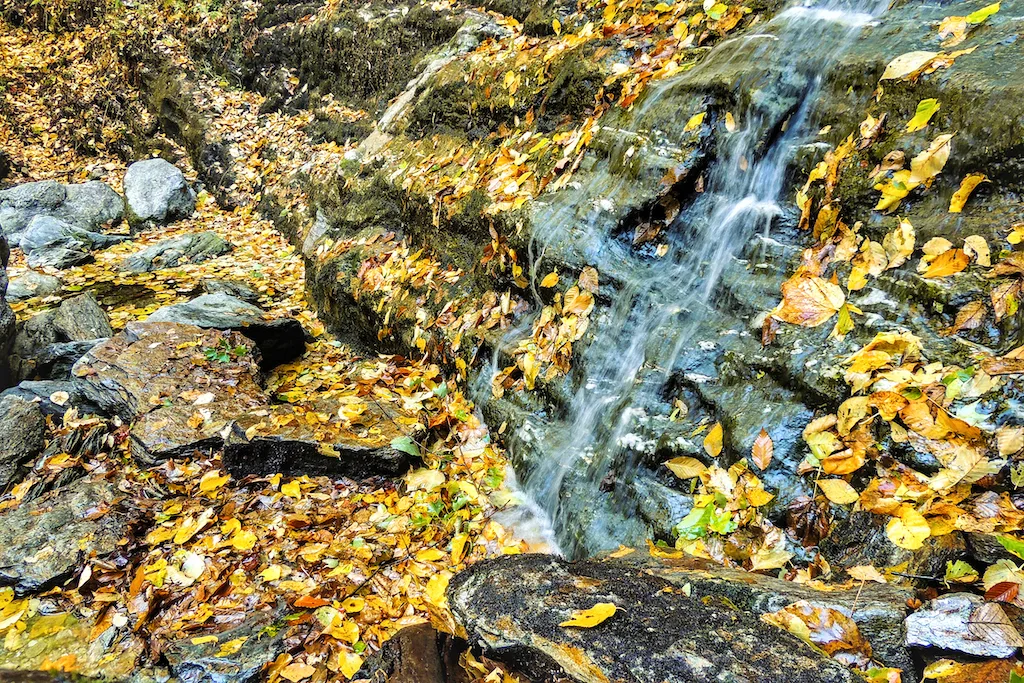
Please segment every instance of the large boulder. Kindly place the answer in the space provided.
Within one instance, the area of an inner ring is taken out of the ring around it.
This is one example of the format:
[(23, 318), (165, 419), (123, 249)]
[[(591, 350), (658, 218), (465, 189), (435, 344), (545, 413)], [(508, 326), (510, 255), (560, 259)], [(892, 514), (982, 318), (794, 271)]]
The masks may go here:
[(107, 226), (116, 226), (122, 219), (124, 211), (124, 201), (116, 192), (104, 183), (95, 181), (74, 185), (64, 185), (51, 180), (22, 184), (0, 192), (0, 230), (8, 236), (15, 236), (15, 242), (20, 241), (19, 234), (25, 230), (35, 216), (51, 216), (65, 221), (85, 230), (95, 231)]
[(132, 424), (131, 433), (133, 453), (143, 462), (154, 462), (172, 457), (184, 457), (198, 450), (220, 447), (221, 433), (231, 420), (268, 402), (259, 381), (258, 353), (251, 342), (241, 335), (174, 323), (131, 322), (121, 333), (91, 349), (73, 368), (73, 375), (86, 383), (98, 402), (109, 400), (115, 413), (123, 420)]
[(8, 287), (8, 281), (6, 270), (9, 257), (9, 246), (6, 238), (0, 230), (0, 390), (9, 384), (9, 353), (14, 341), (16, 326), (16, 318), (5, 297)]
[(264, 364), (269, 367), (291, 360), (305, 351), (305, 335), (300, 323), (292, 318), (267, 320), (265, 312), (252, 304), (225, 293), (205, 294), (186, 302), (169, 305), (159, 309), (150, 315), (148, 320), (152, 322), (172, 322), (219, 330), (234, 330), (240, 332), (256, 343), (260, 350)]
[(18, 381), (36, 377), (56, 379), (66, 377), (69, 366), (99, 341), (113, 335), (109, 319), (90, 291), (62, 301), (58, 307), (39, 314), (25, 321), (18, 330), (10, 356), (13, 375)]
[(166, 224), (189, 216), (195, 211), (196, 195), (189, 185), (181, 171), (161, 157), (136, 162), (128, 167), (123, 181), (128, 210), (128, 220), (134, 226), (146, 224)]
[(315, 426), (306, 418), (309, 408), (298, 409), (288, 405), (254, 411), (235, 420), (225, 437), (223, 460), (226, 468), (237, 478), (252, 474), (262, 476), (275, 474), (344, 477), (360, 479), (375, 475), (397, 475), (408, 469), (411, 459), (407, 452), (395, 448), (390, 444), (409, 430), (408, 419), (394, 411), (387, 411), (375, 403), (368, 403), (358, 419), (358, 424), (350, 424), (339, 417), (340, 404), (323, 399), (310, 408), (318, 417)]
[(114, 509), (119, 494), (115, 485), (108, 481), (80, 480), (0, 515), (0, 583), (13, 586), (18, 594), (34, 592), (53, 586), (71, 577), (75, 569), (82, 566), (82, 561), (91, 557), (102, 557), (116, 550), (130, 525), (130, 515)]
[(38, 405), (14, 396), (2, 396), (0, 400), (0, 434), (4, 435), (0, 443), (0, 489), (5, 489), (18, 480), (23, 466), (41, 453), (45, 445), (45, 419)]
[(30, 270), (21, 275), (11, 278), (7, 290), (7, 301), (20, 301), (36, 297), (46, 296), (58, 292), (61, 287), (61, 280), (54, 276)]
[[(851, 671), (789, 633), (768, 624), (719, 596), (700, 598), (624, 562), (594, 560), (572, 563), (548, 555), (521, 555), (483, 561), (454, 576), (448, 589), (448, 600), (457, 622), (464, 628), (470, 642), (481, 645), (489, 656), (504, 661), (533, 680), (557, 677), (587, 683), (626, 681), (633, 683), (703, 683), (707, 681), (774, 683), (851, 683), (858, 679)], [(618, 610), (609, 619), (590, 629), (560, 626), (576, 612), (592, 608), (599, 603), (613, 603)]]
[(208, 231), (200, 233), (181, 235), (163, 240), (127, 257), (123, 264), (123, 268), (131, 272), (148, 272), (190, 263), (199, 263), (231, 252), (232, 246), (215, 233)]
[(32, 218), (20, 236), (19, 244), (26, 255), (26, 261), (31, 268), (51, 267), (59, 269), (67, 268), (90, 260), (92, 250), (105, 248), (130, 239), (126, 236), (107, 235), (78, 227), (62, 219), (46, 215), (39, 215)]

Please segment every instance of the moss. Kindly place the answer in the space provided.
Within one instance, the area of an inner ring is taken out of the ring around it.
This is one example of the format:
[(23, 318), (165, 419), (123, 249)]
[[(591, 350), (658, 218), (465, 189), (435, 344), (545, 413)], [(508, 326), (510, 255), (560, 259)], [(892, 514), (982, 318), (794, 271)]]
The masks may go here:
[(347, 9), (339, 11), (329, 18), (300, 26), (290, 25), (260, 33), (252, 52), (243, 58), (243, 79), (246, 84), (267, 94), (281, 91), (279, 72), (282, 68), (295, 72), (306, 87), (330, 94), (368, 110), (381, 109), (415, 75), (419, 60), (432, 49), (450, 40), (461, 25), (458, 16), (444, 11), (435, 11), (425, 6), (418, 6), (404, 14), (382, 4), (373, 8), (381, 14), (368, 22), (361, 11)]

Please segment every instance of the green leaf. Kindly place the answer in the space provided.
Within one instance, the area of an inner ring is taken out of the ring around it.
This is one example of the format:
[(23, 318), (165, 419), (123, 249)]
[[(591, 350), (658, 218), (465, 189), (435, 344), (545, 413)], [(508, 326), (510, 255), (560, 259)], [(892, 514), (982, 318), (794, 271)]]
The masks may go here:
[(976, 11), (966, 16), (967, 23), (972, 24), (980, 24), (999, 11), (1000, 7), (1000, 3), (994, 3)]
[(1024, 542), (1011, 536), (998, 536), (997, 539), (1006, 550), (1020, 558), (1024, 559)]
[(421, 454), (418, 445), (408, 436), (404, 435), (394, 438), (390, 443), (391, 448), (411, 455), (415, 457), (420, 457)]
[(947, 561), (944, 579), (945, 583), (955, 582), (962, 583), (972, 583), (978, 580), (978, 572), (969, 564), (961, 560), (954, 561)]
[(706, 534), (708, 525), (711, 521), (714, 509), (710, 506), (692, 509), (675, 527), (675, 531), (679, 536), (691, 540), (702, 537)]
[(940, 104), (936, 98), (930, 98), (921, 101), (917, 106), (915, 116), (907, 123), (906, 132), (913, 132), (921, 130), (925, 128), (932, 117), (940, 108)]
[(1010, 671), (1009, 683), (1024, 683), (1024, 676), (1015, 669)]

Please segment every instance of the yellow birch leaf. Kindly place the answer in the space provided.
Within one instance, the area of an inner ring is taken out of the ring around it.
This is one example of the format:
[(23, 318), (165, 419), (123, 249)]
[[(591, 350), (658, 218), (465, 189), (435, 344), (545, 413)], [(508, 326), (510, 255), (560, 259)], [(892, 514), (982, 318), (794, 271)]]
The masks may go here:
[(232, 546), (239, 551), (247, 551), (252, 549), (258, 540), (256, 535), (251, 531), (238, 531), (231, 539)]
[(347, 652), (342, 655), (340, 670), (343, 675), (347, 678), (352, 679), (361, 668), (363, 664), (363, 658), (359, 655), (351, 652)]
[(706, 116), (706, 112), (701, 112), (691, 117), (686, 124), (683, 132), (689, 132), (694, 130), (701, 126)]
[(969, 174), (963, 179), (959, 188), (953, 195), (950, 202), (949, 213), (961, 213), (969, 197), (979, 184), (983, 182), (987, 182), (987, 177), (983, 174)]
[(542, 280), (540, 284), (540, 288), (551, 288), (557, 285), (559, 281), (559, 276), (556, 271), (552, 271), (552, 272), (545, 276)]
[(282, 485), (280, 489), (285, 495), (297, 500), (301, 499), (301, 488), (299, 483), (296, 479)]
[(586, 610), (577, 611), (572, 614), (570, 618), (558, 624), (563, 627), (570, 627), (591, 628), (600, 624), (615, 614), (617, 610), (616, 606), (612, 603), (598, 603)]
[(453, 565), (457, 565), (461, 562), (468, 539), (468, 534), (464, 533), (454, 536), (451, 542), (451, 556)]
[(285, 667), (280, 673), (281, 677), (293, 683), (297, 683), (310, 677), (315, 673), (316, 669), (308, 664), (299, 662), (294, 662)]
[(816, 482), (823, 494), (832, 502), (841, 505), (846, 505), (854, 503), (859, 500), (859, 495), (855, 489), (843, 479), (821, 479)]
[(890, 61), (879, 80), (901, 79), (917, 71), (926, 65), (940, 53), (925, 51), (913, 51), (899, 56)]
[(699, 476), (707, 470), (706, 466), (698, 460), (694, 458), (686, 456), (681, 456), (672, 459), (664, 463), (667, 468), (680, 479), (689, 479)]
[(924, 541), (929, 537), (931, 532), (927, 521), (917, 510), (908, 505), (904, 505), (900, 511), (899, 517), (895, 517), (888, 522), (886, 528), (886, 534), (890, 541), (899, 547), (910, 550), (915, 550), (921, 548)]
[(900, 218), (897, 227), (883, 238), (882, 245), (888, 261), (886, 269), (891, 269), (902, 265), (913, 253), (915, 246), (916, 233), (912, 224), (906, 219)]
[(927, 149), (916, 156), (911, 160), (911, 174), (907, 183), (915, 187), (921, 184), (929, 184), (933, 178), (939, 174), (948, 160), (951, 150), (951, 141), (954, 134), (944, 134), (936, 137)]
[(722, 450), (723, 446), (723, 429), (721, 423), (716, 422), (704, 439), (703, 444), (704, 450), (713, 458), (718, 457)]
[(230, 475), (225, 475), (221, 476), (217, 471), (206, 472), (200, 481), (200, 491), (203, 493), (210, 493), (220, 488), (230, 480)]

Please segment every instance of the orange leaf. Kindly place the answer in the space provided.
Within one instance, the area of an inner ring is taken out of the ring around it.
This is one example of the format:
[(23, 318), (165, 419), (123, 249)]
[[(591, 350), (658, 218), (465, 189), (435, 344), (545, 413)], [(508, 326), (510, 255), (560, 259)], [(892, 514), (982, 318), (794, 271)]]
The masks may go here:
[(937, 278), (952, 275), (962, 271), (970, 264), (970, 257), (961, 249), (950, 249), (939, 255), (929, 264), (923, 273), (923, 277), (928, 278)]
[(768, 433), (763, 428), (755, 439), (752, 448), (752, 459), (755, 465), (761, 470), (765, 470), (771, 462), (774, 450), (773, 442)]
[(302, 608), (308, 608), (312, 609), (324, 606), (329, 605), (331, 601), (313, 596), (306, 595), (300, 597), (294, 602), (294, 606)]

